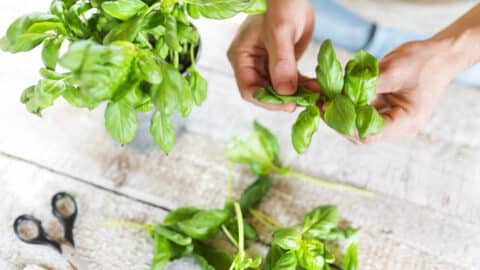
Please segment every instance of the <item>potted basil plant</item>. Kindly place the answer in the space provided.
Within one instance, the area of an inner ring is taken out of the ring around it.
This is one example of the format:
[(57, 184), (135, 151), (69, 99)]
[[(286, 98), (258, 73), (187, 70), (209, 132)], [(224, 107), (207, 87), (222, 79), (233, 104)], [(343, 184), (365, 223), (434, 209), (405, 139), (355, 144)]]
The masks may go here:
[[(25, 104), (27, 110), (40, 116), (43, 110), (53, 105), (56, 99), (61, 97), (73, 106), (92, 110), (106, 102), (105, 125), (112, 138), (122, 144), (129, 144), (135, 138), (139, 123), (137, 113), (151, 113), (149, 130), (154, 141), (166, 154), (173, 149), (176, 134), (170, 117), (179, 112), (184, 118), (189, 115), (194, 105), (200, 106), (207, 96), (207, 82), (199, 72), (195, 64), (200, 45), (200, 35), (190, 20), (202, 17), (213, 19), (225, 19), (242, 12), (249, 14), (263, 13), (266, 9), (266, 0), (114, 0), (110, 1), (98, 0), (52, 0), (49, 12), (28, 14), (16, 19), (9, 27), (4, 37), (0, 39), (0, 48), (4, 51), (15, 53), (30, 51), (38, 46), (42, 46), (41, 54), (44, 65), (40, 70), (41, 79), (36, 84), (25, 89), (21, 96), (21, 102)], [(63, 44), (68, 44), (68, 49), (63, 54), (61, 49)]]

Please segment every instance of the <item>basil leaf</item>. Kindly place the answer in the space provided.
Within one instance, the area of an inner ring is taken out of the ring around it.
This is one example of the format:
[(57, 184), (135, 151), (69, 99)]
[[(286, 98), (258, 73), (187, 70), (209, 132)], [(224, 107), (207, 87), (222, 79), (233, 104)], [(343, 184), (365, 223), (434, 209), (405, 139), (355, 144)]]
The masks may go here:
[[(271, 245), (268, 251), (265, 261), (265, 266), (264, 270), (272, 270), (279, 259), (285, 252), (283, 252), (280, 248), (280, 247), (273, 245)], [(295, 269), (296, 268), (292, 269), (295, 270)]]
[(57, 81), (44, 79), (39, 81), (37, 85), (29, 87), (23, 91), (21, 98), (21, 103), (25, 104), (28, 112), (36, 114), (40, 116), (43, 109), (45, 109), (53, 105), (54, 101), (60, 96), (65, 89), (65, 85), (63, 81)]
[(296, 253), (299, 265), (306, 269), (323, 269), (324, 265), (326, 264), (325, 259), (323, 256), (325, 247), (324, 247), (323, 243), (317, 240), (313, 239), (304, 239), (301, 243), (300, 247)]
[[(258, 240), (258, 235), (255, 229), (247, 220), (243, 220), (244, 232), (244, 236), (243, 236), (246, 241), (254, 241)], [(236, 218), (232, 218), (223, 225), (228, 229), (228, 230), (231, 234), (236, 236), (239, 234), (238, 227), (238, 222)]]
[(194, 257), (195, 260), (198, 266), (203, 270), (215, 270), (215, 268), (209, 264), (207, 260), (203, 257), (195, 254)]
[(54, 34), (46, 33), (52, 30), (56, 31), (64, 27), (57, 16), (51, 14), (41, 13), (32, 13), (18, 18), (11, 24), (7, 30), (6, 35), (2, 40), (1, 45), (2, 50), (14, 53), (27, 51), (31, 50), (40, 44), (47, 38), (52, 36)]
[(356, 127), (355, 125), (356, 117), (356, 113), (354, 105), (351, 100), (346, 97), (341, 95), (337, 95), (330, 103), (327, 107), (325, 112), (324, 117), (326, 124), (340, 133), (349, 136), (354, 136)]
[(254, 94), (254, 98), (263, 103), (270, 104), (282, 104), (295, 103), (299, 106), (307, 106), (316, 105), (317, 102), (320, 96), (319, 93), (317, 93), (301, 87), (297, 89), (297, 91), (294, 95), (290, 96), (283, 96), (279, 95), (270, 87), (265, 87), (257, 90)]
[(244, 13), (251, 14), (258, 14), (265, 13), (267, 10), (267, 1), (265, 0), (250, 0), (251, 3), (249, 7), (246, 8), (248, 9), (243, 10)]
[(45, 66), (51, 70), (55, 70), (57, 63), (59, 55), (60, 48), (64, 40), (63, 36), (58, 36), (52, 38), (46, 39), (43, 45), (42, 55), (42, 59)]
[(199, 7), (195, 5), (189, 4), (188, 3), (187, 8), (188, 15), (194, 19), (199, 19), (200, 17), (201, 16)]
[(105, 123), (106, 127), (113, 139), (123, 144), (127, 144), (131, 142), (135, 137), (138, 127), (138, 122), (137, 115), (135, 111), (130, 104), (122, 100), (117, 102), (109, 102), (105, 111)]
[(297, 250), (300, 246), (300, 244), (302, 240), (302, 234), (295, 229), (293, 228), (285, 228), (277, 231), (273, 234), (273, 236), (272, 245), (276, 245), (285, 250)]
[(170, 241), (182, 246), (187, 246), (191, 244), (192, 243), (192, 239), (172, 230), (165, 226), (160, 224), (157, 224), (154, 229), (154, 233), (162, 236)]
[(176, 52), (180, 52), (181, 48), (177, 33), (177, 22), (174, 16), (168, 14), (165, 18), (165, 25), (166, 31), (165, 36), (165, 40), (167, 44), (170, 48), (171, 49)]
[[(274, 266), (269, 269), (276, 270), (296, 270), (297, 268), (297, 260), (296, 255), (294, 251), (290, 251), (281, 255), (278, 259), (273, 265)], [(268, 270), (267, 268), (264, 270)]]
[(167, 239), (160, 235), (156, 234), (154, 234), (154, 256), (152, 261), (151, 268), (153, 270), (162, 270), (166, 264), (168, 264), (173, 255), (172, 248), (171, 244), (170, 243)]
[(372, 55), (361, 49), (355, 56), (354, 59), (350, 60), (346, 66), (345, 83), (345, 94), (355, 105), (367, 105), (370, 99), (374, 97), (376, 92), (376, 88), (377, 78), (379, 74), (379, 69), (378, 60)]
[(239, 203), (242, 209), (245, 217), (249, 215), (249, 209), (253, 209), (257, 208), (264, 198), (269, 191), (272, 185), (272, 180), (267, 177), (260, 177), (244, 190), (240, 198)]
[(197, 6), (200, 13), (203, 17), (213, 19), (224, 19), (232, 17), (243, 11), (248, 9), (252, 3), (250, 0), (211, 0), (207, 1), (201, 0), (192, 0), (188, 2), (192, 5)]
[(161, 84), (155, 85), (152, 86), (152, 100), (157, 109), (158, 110), (167, 115), (171, 115), (180, 108), (183, 88), (186, 83), (183, 77), (172, 65), (168, 64), (163, 64), (163, 78)]
[(67, 89), (62, 93), (62, 97), (69, 103), (73, 106), (79, 108), (88, 108), (89, 110), (93, 110), (94, 108), (98, 107), (99, 103), (92, 99), (88, 96), (84, 95), (78, 88), (72, 87), (67, 87)]
[(135, 17), (118, 25), (111, 29), (111, 30), (105, 37), (103, 41), (104, 44), (110, 44), (115, 41), (120, 40), (124, 41), (133, 42), (136, 38), (142, 26), (143, 22), (143, 17)]
[(229, 161), (236, 163), (246, 164), (250, 165), (253, 172), (258, 175), (265, 175), (275, 168), (275, 165), (273, 164), (272, 157), (270, 153), (265, 147), (262, 141), (261, 134), (258, 132), (253, 132), (245, 136), (236, 137), (231, 140), (227, 146), (226, 151), (226, 156)]
[(157, 110), (151, 118), (150, 131), (155, 143), (160, 147), (163, 152), (168, 153), (172, 150), (175, 142), (175, 131), (173, 125), (171, 121), (166, 114), (161, 112)]
[(357, 113), (356, 126), (358, 130), (359, 137), (363, 139), (372, 136), (379, 134), (384, 128), (385, 122), (383, 118), (377, 111), (374, 107), (369, 105), (365, 105), (357, 108)]
[(175, 210), (168, 213), (162, 222), (166, 225), (174, 225), (181, 221), (188, 220), (186, 219), (191, 219), (194, 215), (200, 211), (202, 211), (200, 209), (192, 207), (186, 207), (182, 208), (179, 208)]
[(91, 37), (92, 33), (87, 21), (85, 19), (85, 13), (92, 8), (90, 1), (76, 1), (64, 14), (63, 18), (66, 26), (69, 31), (75, 36), (82, 39), (87, 39)]
[(320, 112), (317, 106), (308, 106), (304, 111), (300, 113), (295, 123), (292, 128), (292, 143), (297, 153), (301, 154), (305, 152), (308, 148), (310, 146), (313, 134), (317, 131), (320, 121)]
[(332, 41), (331, 40), (327, 40), (322, 43), (319, 51), (317, 59), (318, 63), (316, 69), (317, 80), (324, 94), (331, 99), (340, 94), (343, 88), (344, 81), (343, 80), (343, 75), (341, 63), (339, 61), (336, 56)]
[(137, 61), (138, 70), (140, 71), (144, 80), (152, 84), (160, 84), (163, 78), (162, 70), (162, 66), (157, 62), (156, 57), (151, 51), (147, 50), (140, 50), (138, 54)]
[(326, 205), (314, 209), (304, 216), (304, 220), (302, 226), (302, 231), (308, 235), (312, 237), (316, 237), (324, 233), (328, 233), (332, 229), (336, 227), (339, 221), (339, 212), (337, 207), (332, 205)]
[(132, 61), (136, 54), (136, 50), (134, 44), (123, 42), (117, 42), (108, 46), (99, 45), (91, 41), (80, 41), (72, 44), (66, 53), (60, 58), (59, 63), (64, 67), (72, 72), (74, 81), (81, 86), (81, 90), (84, 94), (97, 101), (101, 101), (113, 98), (119, 88), (129, 79), (130, 69)]
[(67, 7), (64, 2), (65, 1), (59, 0), (52, 0), (52, 1), (50, 5), (50, 12), (55, 15), (61, 18), (64, 16), (64, 13), (67, 8)]
[(202, 210), (197, 213), (190, 219), (178, 222), (176, 226), (182, 231), (186, 234), (194, 239), (203, 240), (209, 239), (217, 234), (219, 230), (221, 225), (229, 218), (229, 213), (225, 210)]
[(56, 73), (56, 72), (42, 67), (41, 69), (40, 67), (40, 75), (46, 79), (53, 80), (62, 80), (66, 78), (66, 74), (64, 74)]
[(189, 75), (187, 78), (190, 88), (192, 92), (193, 99), (196, 105), (199, 106), (204, 102), (207, 96), (208, 82), (203, 78), (199, 72), (192, 68), (189, 71)]
[(322, 232), (317, 230), (316, 233), (312, 233), (313, 231), (309, 233), (307, 233), (308, 235), (319, 239), (333, 241), (346, 241), (350, 239), (355, 238), (359, 231), (359, 229), (351, 228), (334, 228), (329, 231), (330, 232), (324, 233)]
[(264, 148), (268, 153), (269, 156), (271, 160), (277, 161), (279, 158), (279, 144), (277, 138), (266, 128), (256, 121), (254, 121), (254, 131), (258, 133), (259, 134), (259, 138)]
[(357, 270), (358, 268), (358, 257), (357, 244), (356, 242), (352, 242), (348, 247), (343, 259), (343, 269), (346, 270)]
[(103, 2), (101, 6), (104, 11), (109, 15), (113, 17), (124, 21), (129, 19), (146, 9), (147, 5), (140, 0), (117, 0), (113, 1)]
[(179, 77), (179, 78), (181, 86), (179, 94), (180, 101), (179, 106), (180, 112), (182, 113), (182, 117), (187, 117), (190, 113), (192, 109), (194, 102), (191, 89), (186, 79), (182, 76)]
[(206, 244), (196, 240), (195, 244), (194, 253), (202, 257), (215, 269), (228, 269), (232, 263), (233, 259), (230, 255), (220, 250), (218, 250)]

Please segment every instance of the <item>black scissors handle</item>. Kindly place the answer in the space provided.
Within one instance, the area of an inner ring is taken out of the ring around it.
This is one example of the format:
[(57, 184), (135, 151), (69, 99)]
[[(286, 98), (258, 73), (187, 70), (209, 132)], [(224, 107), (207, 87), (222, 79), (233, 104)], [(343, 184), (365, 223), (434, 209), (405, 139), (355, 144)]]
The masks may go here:
[[(16, 236), (22, 241), (26, 243), (40, 245), (46, 245), (52, 247), (61, 253), (61, 247), (59, 243), (54, 240), (47, 234), (43, 228), (41, 221), (30, 215), (22, 215), (17, 217), (13, 225)], [(27, 234), (32, 234), (30, 236)]]
[(62, 223), (64, 230), (64, 239), (68, 242), (73, 246), (74, 246), (73, 228), (78, 211), (77, 205), (75, 200), (71, 194), (64, 192), (59, 192), (53, 196), (51, 203), (53, 215)]

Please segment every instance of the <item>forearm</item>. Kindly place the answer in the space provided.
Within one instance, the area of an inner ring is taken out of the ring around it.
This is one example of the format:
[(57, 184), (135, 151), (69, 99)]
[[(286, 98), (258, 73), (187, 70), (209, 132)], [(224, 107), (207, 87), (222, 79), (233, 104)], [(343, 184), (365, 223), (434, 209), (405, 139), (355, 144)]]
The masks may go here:
[(480, 61), (480, 3), (463, 16), (446, 28), (431, 38), (429, 41), (440, 47), (445, 55), (452, 70), (452, 74), (455, 75), (479, 61)]

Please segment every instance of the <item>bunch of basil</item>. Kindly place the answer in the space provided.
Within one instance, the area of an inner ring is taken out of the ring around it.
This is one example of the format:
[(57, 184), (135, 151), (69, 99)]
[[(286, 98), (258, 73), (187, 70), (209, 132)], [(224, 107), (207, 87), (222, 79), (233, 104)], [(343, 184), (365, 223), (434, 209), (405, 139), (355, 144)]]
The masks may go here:
[(369, 105), (369, 101), (376, 95), (376, 85), (379, 72), (378, 62), (376, 58), (363, 50), (358, 52), (347, 64), (344, 76), (341, 64), (337, 58), (331, 41), (327, 40), (322, 44), (318, 54), (318, 63), (316, 69), (317, 80), (324, 96), (300, 87), (293, 96), (280, 96), (270, 87), (258, 89), (253, 97), (261, 102), (269, 104), (280, 104), (295, 103), (306, 108), (298, 117), (292, 128), (292, 143), (297, 153), (304, 153), (311, 143), (312, 136), (318, 129), (321, 117), (320, 106), (327, 104), (323, 117), (326, 124), (340, 133), (347, 136), (353, 136), (357, 133), (361, 139), (380, 133), (384, 127), (384, 120), (374, 107)]
[[(154, 140), (164, 152), (172, 151), (175, 139), (175, 133), (170, 118), (173, 113), (179, 112), (186, 118), (194, 105), (201, 105), (207, 95), (207, 82), (200, 74), (195, 65), (195, 58), (200, 46), (200, 38), (197, 30), (190, 21), (189, 17), (196, 19), (202, 17), (214, 19), (225, 19), (242, 12), (251, 14), (264, 12), (266, 8), (266, 0), (113, 0), (52, 0), (49, 12), (31, 14), (20, 17), (11, 24), (5, 36), (0, 39), (0, 48), (11, 53), (25, 52), (33, 49), (43, 43), (42, 58), (45, 67), (40, 70), (43, 79), (23, 92), (21, 99), (28, 111), (40, 115), (43, 110), (53, 105), (54, 101), (61, 96), (74, 107), (94, 109), (104, 102), (108, 103), (105, 113), (105, 125), (112, 138), (123, 144), (127, 144), (134, 139), (138, 126), (137, 113), (154, 111), (150, 129)], [(70, 44), (67, 52), (62, 55), (61, 48), (66, 43)]]

